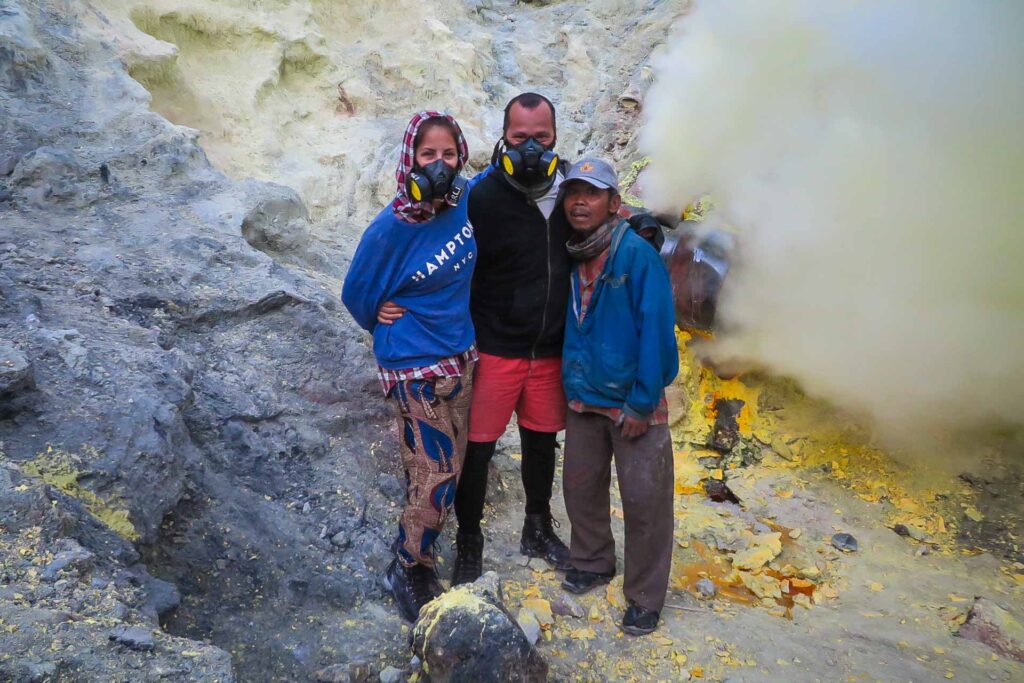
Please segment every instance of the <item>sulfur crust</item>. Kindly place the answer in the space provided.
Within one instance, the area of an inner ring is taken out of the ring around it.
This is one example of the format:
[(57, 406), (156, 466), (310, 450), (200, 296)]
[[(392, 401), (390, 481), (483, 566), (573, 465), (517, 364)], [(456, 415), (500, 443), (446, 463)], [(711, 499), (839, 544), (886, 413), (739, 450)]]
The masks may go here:
[(92, 515), (123, 538), (133, 542), (139, 540), (140, 535), (130, 520), (130, 513), (125, 509), (117, 507), (116, 501), (112, 499), (104, 499), (79, 484), (81, 473), (74, 467), (72, 454), (49, 446), (46, 451), (38, 455), (36, 459), (22, 464), (21, 468), (24, 473), (37, 477), (62, 492), (80, 501)]

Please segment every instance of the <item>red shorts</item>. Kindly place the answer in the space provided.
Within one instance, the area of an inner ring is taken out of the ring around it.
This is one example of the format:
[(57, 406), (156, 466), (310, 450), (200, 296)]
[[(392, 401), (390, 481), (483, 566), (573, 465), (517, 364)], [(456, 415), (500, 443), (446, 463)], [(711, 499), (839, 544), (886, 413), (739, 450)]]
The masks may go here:
[(567, 403), (561, 381), (561, 358), (524, 359), (499, 357), (481, 352), (475, 371), (473, 392), (470, 410), (468, 440), (478, 442), (495, 441), (504, 433), (514, 411), (517, 415), (519, 425), (539, 432), (557, 432), (565, 428)]

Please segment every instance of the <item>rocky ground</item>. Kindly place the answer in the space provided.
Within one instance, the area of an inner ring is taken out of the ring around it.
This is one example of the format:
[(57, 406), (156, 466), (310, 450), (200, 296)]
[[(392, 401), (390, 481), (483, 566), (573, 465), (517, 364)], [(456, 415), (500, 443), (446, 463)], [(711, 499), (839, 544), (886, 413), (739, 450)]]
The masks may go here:
[[(620, 580), (577, 599), (560, 590), (560, 576), (536, 560), (528, 563), (517, 553), (522, 504), (515, 479), (518, 454), (511, 430), (494, 470), (501, 495), (488, 512), (486, 566), (504, 579), (505, 606), (529, 630), (539, 622), (538, 650), (548, 661), (552, 680), (885, 681), (1014, 681), (1024, 675), (1020, 605), (1024, 596), (1024, 561), (1020, 537), (1011, 525), (1020, 522), (1021, 472), (996, 459), (959, 475), (947, 472), (927, 478), (871, 445), (864, 432), (848, 418), (775, 380), (759, 377), (722, 381), (683, 351), (683, 373), (672, 404), (690, 407), (673, 413), (676, 451), (676, 548), (668, 603), (659, 632), (643, 639), (626, 636), (618, 628), (624, 606)], [(716, 401), (741, 401), (733, 447), (722, 452), (706, 445), (722, 435)], [(405, 644), (397, 644), (382, 663), (412, 673)], [(621, 541), (622, 518), (617, 496), (613, 496), (613, 525)], [(965, 530), (989, 526), (988, 539), (965, 540)], [(1009, 501), (981, 513), (995, 492)], [(978, 477), (988, 480), (989, 491), (978, 487)]]
[[(172, 2), (0, 0), (0, 582), (0, 681), (310, 680), (423, 677), (410, 666), (410, 634), (378, 584), (402, 495), (394, 437), (380, 399), (366, 342), (336, 301), (346, 256), (364, 221), (387, 193), (396, 138), (440, 54), (457, 56), (449, 73), (480, 164), (498, 130), (495, 114), (509, 94), (535, 82), (559, 92), (563, 154), (605, 150), (628, 170), (648, 59), (686, 3), (627, 2), (422, 4), (415, 12), (437, 11), (417, 24), (438, 54), (409, 51), (390, 32), (399, 15), (399, 4), (221, 3), (211, 7)], [(1020, 444), (996, 442), (989, 465), (922, 485), (839, 417), (770, 380), (721, 381), (687, 355), (673, 404), (677, 453), (677, 556), (672, 598), (660, 633), (636, 640), (618, 634), (621, 598), (616, 586), (570, 604), (561, 597), (557, 575), (517, 555), (521, 504), (515, 438), (505, 439), (492, 474), (486, 559), (503, 580), (506, 610), (537, 631), (539, 651), (555, 680), (677, 680), (686, 675), (714, 680), (1012, 680), (1020, 678), (1020, 476), (999, 457)], [(740, 401), (736, 425), (716, 425), (718, 399)], [(857, 537), (858, 550), (846, 554), (831, 543), (837, 531)], [(225, 91), (243, 65), (253, 79)]]

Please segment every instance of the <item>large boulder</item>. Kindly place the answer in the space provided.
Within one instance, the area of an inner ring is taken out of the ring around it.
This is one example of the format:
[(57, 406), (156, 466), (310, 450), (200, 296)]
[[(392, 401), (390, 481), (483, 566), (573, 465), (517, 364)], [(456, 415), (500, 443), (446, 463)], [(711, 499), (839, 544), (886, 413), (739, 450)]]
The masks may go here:
[(34, 373), (32, 365), (20, 352), (7, 342), (0, 340), (0, 400), (12, 397), (20, 392), (34, 387)]
[(495, 572), (488, 572), (475, 582), (452, 589), (423, 608), (413, 631), (413, 650), (423, 663), (423, 670), (427, 679), (434, 682), (483, 681), (509, 681), (532, 682), (547, 680), (548, 666), (504, 605), (500, 580)]
[(247, 193), (253, 196), (249, 209), (242, 221), (242, 236), (254, 247), (262, 251), (285, 253), (305, 247), (309, 241), (309, 228), (308, 213), (299, 195), (291, 188), (271, 183), (261, 183), (250, 180), (245, 185)]
[(82, 192), (80, 181), (83, 170), (73, 155), (66, 150), (44, 146), (25, 154), (14, 168), (11, 178), (11, 184), (15, 189), (20, 189), (29, 200), (35, 203), (44, 205), (50, 201), (74, 198)]
[(274, 257), (280, 262), (303, 267), (309, 267), (338, 276), (342, 275), (340, 260), (312, 240), (308, 210), (298, 193), (290, 187), (248, 179), (242, 185), (243, 194), (240, 198), (237, 214), (240, 218), (240, 227), (242, 235), (251, 246)]

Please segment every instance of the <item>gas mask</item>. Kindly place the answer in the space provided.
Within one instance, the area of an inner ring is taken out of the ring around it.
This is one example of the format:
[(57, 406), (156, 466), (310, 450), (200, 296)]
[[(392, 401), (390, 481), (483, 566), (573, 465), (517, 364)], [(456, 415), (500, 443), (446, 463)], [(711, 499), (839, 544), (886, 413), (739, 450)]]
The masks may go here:
[(409, 197), (416, 202), (428, 202), (437, 198), (442, 198), (451, 205), (457, 204), (460, 195), (465, 184), (456, 181), (459, 176), (459, 170), (450, 166), (442, 159), (438, 159), (422, 167), (416, 166), (408, 175), (406, 181), (406, 187)]
[(501, 167), (507, 175), (522, 184), (531, 186), (545, 183), (555, 176), (559, 159), (557, 154), (540, 143), (532, 137), (519, 144), (512, 147), (506, 147), (500, 156)]

